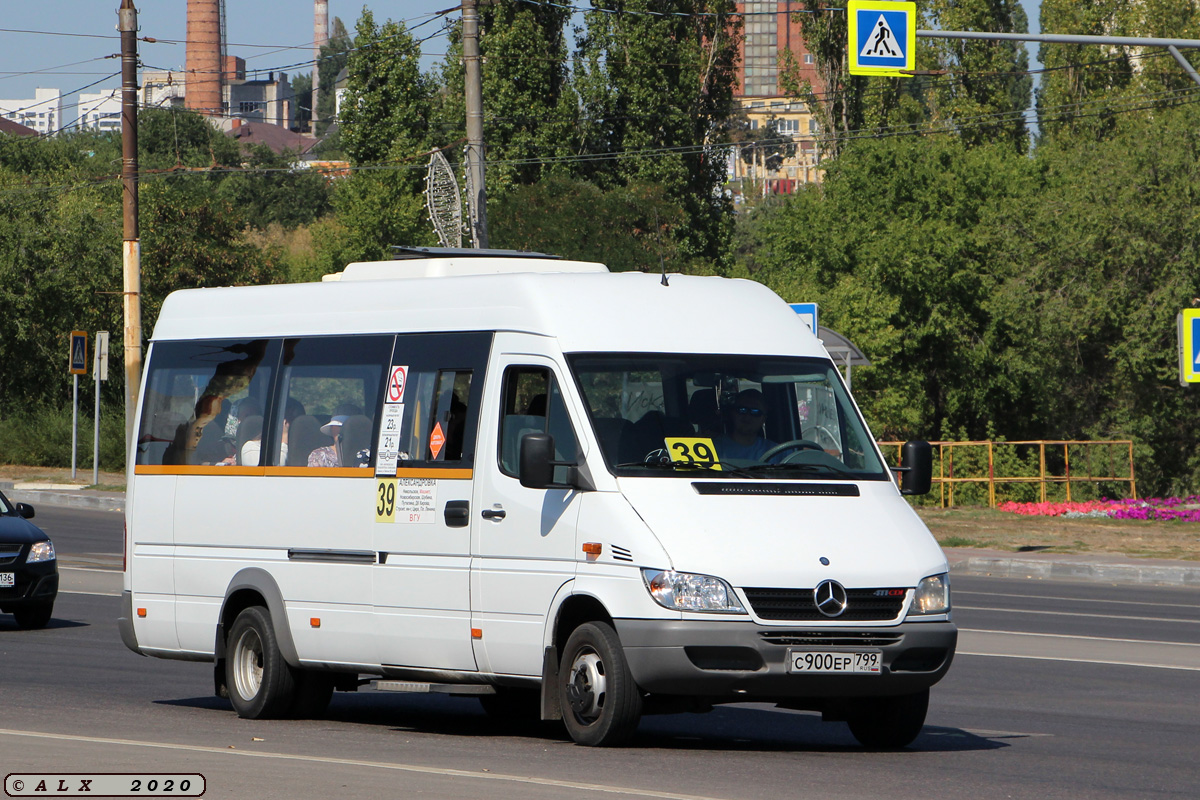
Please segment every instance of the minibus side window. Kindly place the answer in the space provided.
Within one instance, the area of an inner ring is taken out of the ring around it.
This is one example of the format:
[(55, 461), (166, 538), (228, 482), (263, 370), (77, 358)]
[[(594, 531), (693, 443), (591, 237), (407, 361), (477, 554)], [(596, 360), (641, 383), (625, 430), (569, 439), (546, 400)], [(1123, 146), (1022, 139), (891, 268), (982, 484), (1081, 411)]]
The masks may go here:
[[(147, 373), (147, 384), (136, 450), (136, 463), (148, 465), (234, 465), (238, 463), (238, 432), (246, 418), (261, 415), (271, 382), (272, 368), (277, 360), (278, 344), (264, 339), (248, 341), (158, 342), (154, 343)], [(234, 409), (245, 409), (240, 417)]]
[(387, 374), (394, 336), (358, 336), (295, 338), (284, 339), (279, 391), (270, 433), (270, 464), (277, 466), (302, 467), (366, 467), (372, 465), (375, 422)]
[[(556, 380), (549, 370), (540, 367), (512, 366), (505, 371), (498, 456), (502, 472), (513, 477), (518, 476), (520, 440), (526, 433), (547, 432), (553, 436), (555, 445), (555, 459), (561, 461), (574, 461), (578, 459), (577, 439)], [(565, 481), (565, 467), (555, 467), (555, 480)]]
[(378, 444), (386, 450), (394, 441), (395, 450), (382, 453), (376, 469), (391, 470), (393, 457), (399, 475), (406, 469), (444, 467), (455, 470), (473, 466), (479, 411), (492, 333), (471, 332), (398, 334), (380, 414), (389, 417), (391, 425), (398, 425), (398, 435)]
[(429, 443), (430, 461), (461, 461), (467, 414), (466, 398), (470, 398), (471, 371), (442, 370), (438, 372), (429, 421), (429, 430), (425, 440)]

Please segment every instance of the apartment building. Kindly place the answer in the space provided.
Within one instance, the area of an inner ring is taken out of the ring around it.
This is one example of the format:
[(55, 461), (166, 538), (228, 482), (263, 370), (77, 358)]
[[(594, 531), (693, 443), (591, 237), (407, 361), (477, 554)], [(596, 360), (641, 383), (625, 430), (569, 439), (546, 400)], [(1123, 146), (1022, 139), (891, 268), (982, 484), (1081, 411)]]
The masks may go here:
[(796, 79), (809, 82), (819, 91), (820, 87), (813, 56), (805, 49), (799, 12), (805, 7), (797, 0), (747, 0), (736, 4), (743, 21), (740, 62), (734, 96), (749, 123), (751, 140), (755, 131), (764, 131), (770, 124), (778, 134), (792, 139), (795, 151), (784, 159), (772, 158), (772, 148), (740, 144), (731, 157), (729, 173), (731, 183), (744, 194), (791, 194), (800, 184), (820, 181), (822, 176), (816, 144), (817, 122), (807, 105), (787, 92), (785, 73), (788, 63), (794, 65)]
[(79, 117), (78, 124), (80, 128), (108, 132), (120, 132), (122, 124), (121, 116), (122, 106), (121, 90), (119, 88), (96, 93), (80, 93), (77, 110)]
[(56, 132), (64, 125), (62, 95), (58, 89), (36, 88), (34, 98), (16, 99), (0, 99), (0, 117), (35, 130), (42, 135), (49, 135)]

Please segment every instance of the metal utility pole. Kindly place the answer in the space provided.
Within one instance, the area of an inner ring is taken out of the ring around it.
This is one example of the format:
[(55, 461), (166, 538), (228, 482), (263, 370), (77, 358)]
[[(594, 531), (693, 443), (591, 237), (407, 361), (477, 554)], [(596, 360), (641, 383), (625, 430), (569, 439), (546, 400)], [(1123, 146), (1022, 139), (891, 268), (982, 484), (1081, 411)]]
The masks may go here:
[(467, 146), (466, 153), (468, 177), (470, 219), (473, 243), (476, 248), (489, 248), (486, 203), (483, 127), (482, 86), (480, 60), (477, 0), (463, 0), (463, 53), (465, 65), (465, 93)]
[(125, 402), (126, 436), (126, 451), (132, 459), (134, 434), (133, 427), (139, 393), (142, 367), (140, 287), (140, 251), (138, 213), (137, 68), (137, 13), (132, 0), (122, 0), (118, 13), (121, 38), (122, 85), (123, 264), (124, 356), (126, 395)]

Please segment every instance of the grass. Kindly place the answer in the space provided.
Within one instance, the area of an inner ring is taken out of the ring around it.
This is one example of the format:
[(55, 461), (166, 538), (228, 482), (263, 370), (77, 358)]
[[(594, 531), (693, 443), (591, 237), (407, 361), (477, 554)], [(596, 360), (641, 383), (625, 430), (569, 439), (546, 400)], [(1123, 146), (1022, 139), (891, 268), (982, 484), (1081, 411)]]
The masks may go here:
[(1018, 552), (1101, 553), (1179, 560), (1200, 560), (1200, 523), (1164, 521), (1113, 520), (1105, 518), (1068, 519), (1063, 517), (1042, 517), (1022, 516), (981, 507), (957, 507), (948, 509), (919, 507), (918, 513), (943, 547), (973, 547)]

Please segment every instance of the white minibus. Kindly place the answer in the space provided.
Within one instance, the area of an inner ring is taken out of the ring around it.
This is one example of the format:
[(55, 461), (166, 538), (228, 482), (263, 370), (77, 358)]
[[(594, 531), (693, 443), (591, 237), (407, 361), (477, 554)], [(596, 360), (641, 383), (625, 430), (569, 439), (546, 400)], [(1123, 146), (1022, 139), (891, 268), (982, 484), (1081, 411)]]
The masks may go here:
[(612, 746), (629, 738), (643, 714), (710, 710), (715, 704), (753, 702), (819, 712), (871, 747), (904, 747), (924, 724), (930, 687), (947, 674), (956, 644), (945, 555), (902, 495), (929, 491), (929, 444), (908, 442), (899, 467), (889, 467), (824, 346), (777, 295), (755, 281), (610, 272), (602, 265), (507, 252), (407, 250), (386, 262), (355, 263), (317, 283), (178, 291), (166, 298), (149, 344), (129, 471), (121, 636), (127, 647), (143, 655), (214, 663), (215, 690), (246, 718), (319, 716), (336, 690), (353, 690), (373, 679), (379, 689), (475, 694), (489, 714), (561, 720), (577, 744)]

